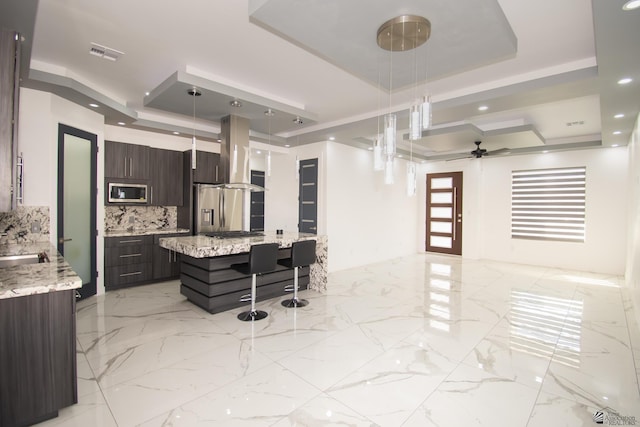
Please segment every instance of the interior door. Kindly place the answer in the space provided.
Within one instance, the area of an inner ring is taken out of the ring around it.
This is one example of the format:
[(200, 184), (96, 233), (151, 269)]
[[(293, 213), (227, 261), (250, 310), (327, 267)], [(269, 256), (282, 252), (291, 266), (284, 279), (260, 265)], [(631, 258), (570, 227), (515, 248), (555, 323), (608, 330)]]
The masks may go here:
[(426, 251), (458, 255), (462, 255), (462, 172), (427, 174), (426, 215)]
[(318, 162), (318, 158), (301, 160), (299, 164), (299, 223), (298, 228), (300, 232), (317, 234), (317, 200)]
[(96, 224), (96, 194), (97, 136), (84, 131), (60, 124), (58, 134), (58, 193), (57, 224), (58, 250), (82, 280), (83, 286), (79, 291), (81, 299), (96, 294), (96, 239), (97, 235)]

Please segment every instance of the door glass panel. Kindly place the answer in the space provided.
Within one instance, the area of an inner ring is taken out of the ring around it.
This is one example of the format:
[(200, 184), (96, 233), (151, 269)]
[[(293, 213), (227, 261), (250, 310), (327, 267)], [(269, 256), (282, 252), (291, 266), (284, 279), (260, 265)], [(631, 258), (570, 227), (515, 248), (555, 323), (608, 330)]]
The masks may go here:
[(447, 178), (432, 178), (431, 181), (431, 189), (449, 189), (453, 188), (453, 178), (449, 177), (445, 177)]
[(452, 208), (448, 207), (432, 207), (431, 210), (431, 217), (434, 218), (445, 218), (449, 219), (452, 218)]
[(450, 237), (434, 236), (430, 236), (430, 245), (436, 247), (447, 248), (451, 248), (452, 246), (452, 240)]
[(435, 193), (431, 193), (431, 203), (448, 204), (452, 204), (453, 202), (453, 193), (451, 192), (439, 192)]
[(64, 258), (85, 284), (91, 282), (91, 243), (90, 239), (91, 219), (91, 146), (90, 141), (65, 133), (64, 140), (64, 216), (63, 220), (64, 240)]
[(450, 222), (440, 222), (432, 221), (430, 224), (430, 230), (431, 232), (440, 233), (447, 233), (451, 234), (452, 232), (452, 223)]

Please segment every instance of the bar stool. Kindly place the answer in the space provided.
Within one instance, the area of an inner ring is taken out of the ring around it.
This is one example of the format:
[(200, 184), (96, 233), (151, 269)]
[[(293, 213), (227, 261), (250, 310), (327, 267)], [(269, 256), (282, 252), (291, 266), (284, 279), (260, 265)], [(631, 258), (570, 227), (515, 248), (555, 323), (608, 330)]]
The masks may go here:
[(230, 268), (247, 275), (252, 275), (251, 293), (241, 297), (241, 301), (251, 301), (251, 310), (240, 313), (237, 317), (239, 320), (246, 321), (260, 320), (265, 318), (269, 315), (264, 311), (256, 310), (255, 304), (256, 300), (256, 287), (257, 275), (275, 270), (277, 264), (278, 250), (279, 246), (278, 243), (270, 243), (266, 244), (260, 244), (251, 246), (250, 250), (248, 263), (232, 264)]
[(291, 258), (280, 260), (278, 264), (292, 268), (294, 268), (294, 273), (293, 298), (285, 300), (280, 303), (285, 307), (302, 307), (307, 305), (308, 301), (304, 299), (298, 299), (298, 268), (315, 263), (316, 257), (316, 240), (305, 240), (294, 242), (291, 247)]

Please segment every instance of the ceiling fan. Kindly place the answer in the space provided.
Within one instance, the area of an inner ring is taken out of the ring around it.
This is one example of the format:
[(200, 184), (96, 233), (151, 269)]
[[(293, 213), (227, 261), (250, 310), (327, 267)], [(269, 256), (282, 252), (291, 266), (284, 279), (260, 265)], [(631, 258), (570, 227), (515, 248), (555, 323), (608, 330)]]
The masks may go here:
[(447, 159), (450, 160), (456, 160), (466, 158), (481, 158), (487, 156), (493, 156), (499, 154), (506, 154), (510, 151), (507, 148), (503, 148), (489, 152), (485, 149), (479, 147), (482, 141), (475, 141), (476, 149), (470, 152), (469, 155)]

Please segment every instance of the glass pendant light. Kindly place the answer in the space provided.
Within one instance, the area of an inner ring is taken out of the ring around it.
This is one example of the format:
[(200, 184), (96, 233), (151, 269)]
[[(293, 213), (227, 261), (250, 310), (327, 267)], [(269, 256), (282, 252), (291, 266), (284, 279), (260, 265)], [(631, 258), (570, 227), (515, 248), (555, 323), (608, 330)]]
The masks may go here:
[(396, 135), (397, 131), (396, 124), (396, 114), (391, 113), (384, 116), (384, 154), (388, 156), (393, 156), (396, 152)]
[(271, 152), (270, 149), (267, 153), (266, 160), (266, 168), (267, 176), (271, 176)]
[[(270, 147), (271, 129), (271, 119), (275, 114), (272, 109), (268, 108), (264, 113), (268, 118), (268, 144)], [(267, 176), (271, 176), (271, 153), (270, 149), (269, 149), (266, 156), (266, 174)]]
[(432, 111), (431, 104), (431, 97), (427, 94), (423, 99), (421, 106), (421, 125), (423, 130), (429, 129), (431, 125), (431, 115)]
[(414, 141), (420, 139), (422, 135), (422, 119), (421, 110), (422, 106), (419, 103), (413, 104), (410, 109), (409, 138), (409, 139)]
[(379, 135), (374, 139), (373, 144), (374, 166), (374, 171), (382, 171), (384, 168), (384, 162), (383, 153), (382, 140)]
[(411, 161), (407, 163), (407, 196), (414, 196), (416, 193), (416, 164)]
[(392, 156), (386, 156), (385, 164), (384, 169), (384, 183), (387, 184), (393, 184), (394, 182), (394, 178), (393, 163), (394, 157)]
[(195, 127), (196, 119), (196, 102), (195, 104), (196, 97), (201, 96), (201, 92), (194, 87), (186, 92), (193, 97), (193, 131), (191, 147), (191, 158), (192, 162), (191, 166), (195, 171), (196, 167), (196, 155), (197, 151), (196, 142), (196, 137), (195, 133), (196, 133)]

